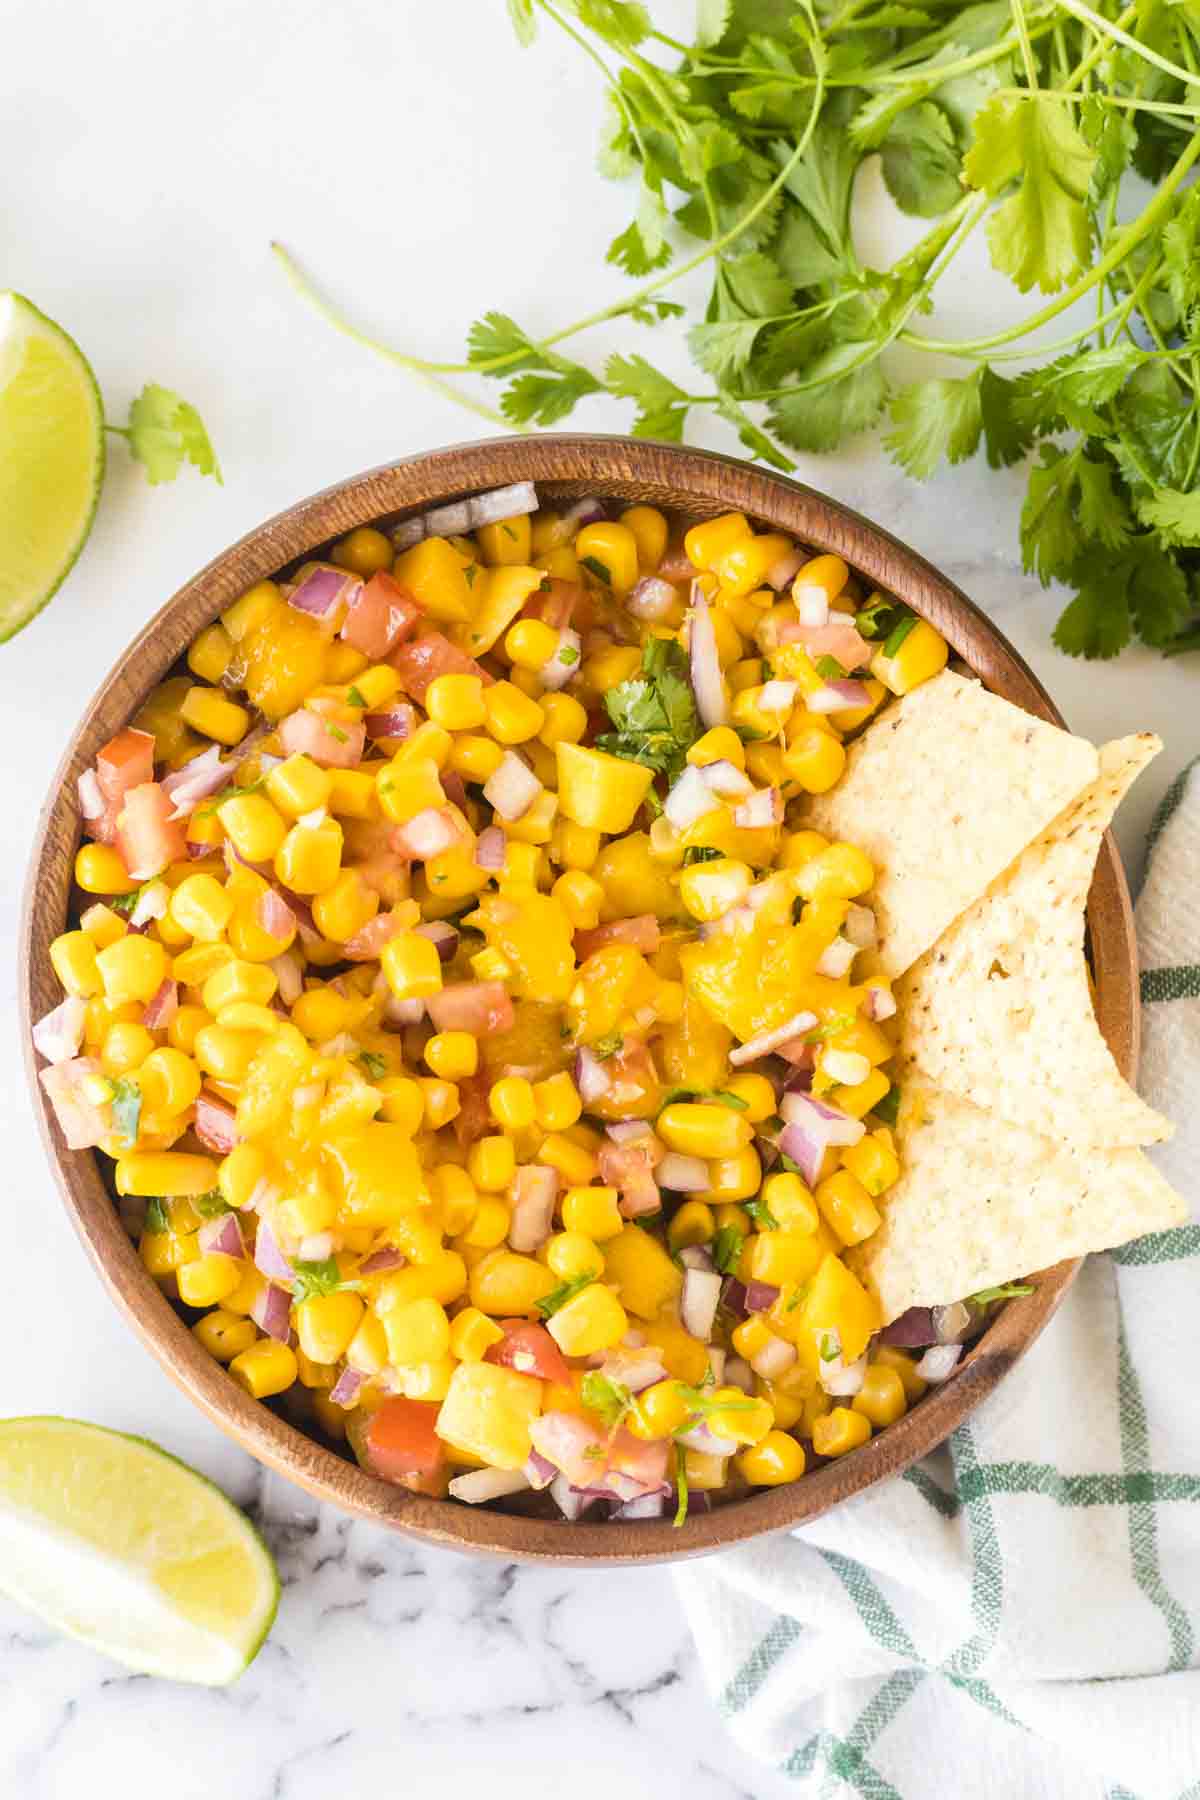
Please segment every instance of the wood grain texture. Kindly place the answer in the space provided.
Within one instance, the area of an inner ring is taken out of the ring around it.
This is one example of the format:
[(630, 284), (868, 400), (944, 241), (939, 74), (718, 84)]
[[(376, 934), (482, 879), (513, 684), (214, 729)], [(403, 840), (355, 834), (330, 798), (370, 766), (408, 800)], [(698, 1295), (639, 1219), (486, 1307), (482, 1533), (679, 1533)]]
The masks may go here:
[[(518, 1560), (583, 1565), (664, 1561), (702, 1554), (813, 1519), (834, 1504), (902, 1471), (942, 1441), (998, 1382), (1044, 1328), (1081, 1265), (1070, 1261), (1037, 1275), (1034, 1295), (1008, 1304), (950, 1381), (860, 1450), (789, 1485), (690, 1518), (679, 1532), (666, 1520), (615, 1526), (523, 1517), (412, 1496), (367, 1474), (249, 1398), (203, 1350), (144, 1269), (121, 1224), (94, 1154), (67, 1152), (37, 1084), (29, 1026), (61, 998), (48, 958), (49, 942), (66, 924), (79, 828), (75, 779), (177, 660), (200, 629), (257, 580), (278, 573), (359, 524), (404, 517), (436, 504), (521, 480), (534, 480), (550, 501), (583, 495), (655, 503), (696, 519), (735, 508), (814, 547), (840, 554), (854, 569), (928, 618), (988, 687), (1041, 718), (1062, 722), (1048, 695), (1013, 648), (959, 589), (913, 550), (836, 500), (780, 476), (724, 456), (615, 437), (563, 435), (492, 440), (439, 450), (367, 472), (299, 503), (229, 548), (176, 594), (146, 626), (101, 685), (63, 756), (39, 821), (24, 899), (21, 981), (23, 1036), (36, 1116), (72, 1222), (119, 1308), (172, 1378), (215, 1422), (262, 1462), (347, 1511), (442, 1546)], [(1088, 918), (1100, 1024), (1123, 1075), (1135, 1079), (1138, 1050), (1137, 960), (1128, 892), (1111, 837), (1105, 839), (1091, 895)]]

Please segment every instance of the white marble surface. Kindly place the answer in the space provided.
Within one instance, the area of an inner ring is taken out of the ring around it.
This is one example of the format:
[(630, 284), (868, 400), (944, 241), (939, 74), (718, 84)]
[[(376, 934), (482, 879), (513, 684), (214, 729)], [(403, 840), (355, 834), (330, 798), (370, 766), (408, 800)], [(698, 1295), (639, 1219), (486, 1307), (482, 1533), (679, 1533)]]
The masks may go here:
[[(18, 892), (35, 817), (64, 736), (103, 672), (147, 614), (219, 548), (295, 497), (391, 456), (478, 434), (469, 416), (333, 335), (295, 302), (266, 253), (269, 238), (282, 236), (367, 324), (424, 354), (455, 354), (471, 316), (491, 305), (547, 331), (622, 291), (600, 250), (625, 219), (626, 199), (591, 173), (599, 91), (594, 74), (560, 38), (518, 54), (498, 0), (442, 0), (436, 5), (314, 0), (122, 0), (118, 7), (0, 4), (6, 47), (0, 164), (7, 172), (0, 280), (26, 292), (77, 336), (93, 360), (114, 419), (147, 378), (174, 385), (201, 407), (223, 455), (225, 488), (188, 478), (153, 493), (115, 448), (98, 524), (83, 560), (46, 615), (0, 653), (0, 867), (0, 1002), (9, 1025), (0, 1048), (0, 1110), (9, 1228), (0, 1346), (0, 1416), (47, 1410), (151, 1435), (254, 1505), (280, 1557), (286, 1585), (278, 1626), (256, 1665), (234, 1689), (213, 1695), (128, 1676), (0, 1603), (0, 1795), (30, 1800), (291, 1799), (384, 1789), (431, 1797), (451, 1778), (506, 1800), (550, 1776), (579, 1800), (610, 1794), (773, 1799), (791, 1788), (735, 1751), (704, 1696), (668, 1571), (555, 1573), (464, 1562), (324, 1513), (249, 1463), (177, 1393), (121, 1323), (70, 1233), (35, 1140), (12, 1021)], [(1135, 654), (1104, 668), (1071, 664), (1047, 640), (1060, 599), (1019, 574), (1014, 556), (1021, 477), (970, 467), (921, 487), (905, 480), (870, 442), (834, 459), (805, 459), (800, 475), (872, 513), (943, 566), (1001, 622), (1080, 730), (1099, 737), (1150, 725), (1168, 746), (1122, 820), (1122, 845), (1133, 864), (1155, 798), (1200, 744), (1195, 665)], [(968, 266), (937, 324), (1003, 318), (1013, 298)], [(630, 325), (578, 343), (585, 358), (636, 346), (682, 374), (683, 349)], [(902, 238), (866, 171), (859, 202), (866, 242)], [(621, 430), (625, 411), (600, 399), (578, 414), (580, 428)], [(655, 9), (668, 25), (685, 12), (681, 1)]]

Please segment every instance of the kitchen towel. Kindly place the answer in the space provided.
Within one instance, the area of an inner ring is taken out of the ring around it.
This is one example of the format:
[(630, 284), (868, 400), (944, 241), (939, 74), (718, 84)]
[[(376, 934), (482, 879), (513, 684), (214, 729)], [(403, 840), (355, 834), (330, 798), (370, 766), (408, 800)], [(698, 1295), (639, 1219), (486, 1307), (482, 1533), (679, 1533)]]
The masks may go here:
[[(795, 1779), (797, 1795), (846, 1800), (1200, 1800), (1200, 1225), (1191, 1223), (1089, 1259), (1045, 1334), (995, 1392), (933, 1456), (875, 1492), (840, 1506), (812, 1525), (682, 1568), (677, 1578), (707, 1676), (729, 1728), (748, 1751)], [(1200, 1215), (1200, 763), (1175, 781), (1152, 826), (1147, 877), (1136, 909), (1143, 1008), (1141, 1092), (1177, 1124), (1174, 1139), (1149, 1154)]]

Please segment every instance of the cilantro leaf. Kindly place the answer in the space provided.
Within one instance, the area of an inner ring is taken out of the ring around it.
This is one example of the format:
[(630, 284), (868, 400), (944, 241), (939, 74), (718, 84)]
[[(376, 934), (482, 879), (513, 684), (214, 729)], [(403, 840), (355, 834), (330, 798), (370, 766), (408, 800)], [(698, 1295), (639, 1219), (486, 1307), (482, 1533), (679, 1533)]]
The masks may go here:
[(1026, 1283), (1014, 1282), (980, 1290), (966, 1298), (966, 1305), (982, 1308), (999, 1301), (1031, 1295), (1035, 1292), (1033, 1285)]
[(826, 350), (802, 371), (806, 387), (774, 401), (767, 421), (770, 430), (792, 448), (811, 451), (832, 450), (846, 438), (866, 430), (877, 421), (887, 399), (887, 383), (873, 342), (851, 340)]
[(733, 9), (733, 0), (696, 0), (695, 44), (697, 48), (711, 48), (719, 44), (728, 29)]
[(772, 1231), (780, 1229), (779, 1223), (771, 1213), (766, 1202), (761, 1199), (752, 1199), (743, 1203), (744, 1208), (759, 1231)]
[(585, 1373), (581, 1384), (580, 1397), (584, 1407), (600, 1416), (607, 1429), (615, 1430), (623, 1418), (633, 1408), (634, 1398), (628, 1388), (594, 1368)]
[(532, 0), (507, 0), (508, 13), (516, 36), (522, 47), (529, 47), (534, 43), (536, 36), (536, 21)]
[(356, 707), (365, 709), (369, 704), (358, 687), (352, 683), (347, 690), (347, 702)]
[(952, 127), (945, 113), (930, 100), (904, 110), (894, 119), (881, 147), (881, 166), (886, 185), (897, 205), (906, 213), (932, 218), (950, 209), (960, 197), (959, 169), (960, 161)]
[(593, 1055), (599, 1060), (607, 1060), (620, 1053), (624, 1045), (623, 1035), (619, 1032), (613, 1032), (597, 1040), (588, 1047)]
[(386, 1076), (388, 1069), (388, 1063), (382, 1055), (368, 1050), (364, 1050), (359, 1052), (355, 1060), (361, 1065), (371, 1080), (380, 1080)]
[(602, 390), (602, 384), (586, 369), (578, 367), (564, 374), (523, 373), (514, 378), (500, 398), (501, 411), (515, 425), (552, 425), (568, 415), (580, 399)]
[(1164, 546), (1200, 546), (1200, 491), (1187, 493), (1173, 488), (1158, 488), (1137, 501), (1137, 514), (1142, 523), (1152, 527)]
[(136, 1080), (130, 1076), (120, 1076), (113, 1084), (113, 1096), (111, 1104), (112, 1121), (114, 1129), (122, 1138), (126, 1146), (133, 1146), (137, 1137), (143, 1103), (142, 1091)]
[(170, 1231), (170, 1222), (165, 1200), (157, 1196), (148, 1200), (144, 1223), (145, 1232), (152, 1235), (160, 1235)]
[(905, 387), (892, 401), (891, 414), (894, 430), (884, 439), (888, 449), (909, 474), (925, 480), (943, 459), (954, 464), (972, 455), (978, 446), (983, 426), (981, 398), (982, 368), (962, 379), (934, 378)]
[(894, 1127), (897, 1122), (902, 1091), (894, 1084), (872, 1108), (873, 1114), (889, 1127)]
[(987, 232), (994, 265), (1013, 280), (1022, 293), (1035, 286), (1044, 293), (1054, 293), (1081, 272), (1088, 258), (1090, 238), (1086, 199), (1096, 155), (1073, 123), (1068, 105), (1043, 93), (994, 96), (974, 119), (975, 139), (963, 163), (966, 180), (973, 186), (995, 196), (1015, 181), (1018, 187), (989, 218)]
[(294, 1299), (298, 1301), (327, 1296), (339, 1291), (356, 1290), (360, 1284), (354, 1281), (344, 1281), (335, 1257), (331, 1256), (322, 1260), (296, 1260), (292, 1262)]
[(735, 1274), (740, 1261), (744, 1240), (743, 1234), (734, 1226), (728, 1225), (719, 1229), (711, 1244), (711, 1249), (716, 1269), (723, 1274)]
[(601, 36), (614, 49), (634, 50), (652, 31), (651, 19), (645, 8), (635, 0), (570, 0), (570, 9), (584, 26)]
[(222, 485), (221, 469), (205, 426), (195, 407), (171, 390), (156, 384), (148, 384), (131, 404), (125, 433), (132, 455), (145, 466), (149, 483), (155, 485), (175, 479), (185, 462), (189, 462), (203, 475), (209, 475)]
[(701, 729), (686, 672), (686, 656), (676, 640), (650, 638), (643, 647), (641, 673), (605, 692), (604, 706), (617, 732), (599, 736), (595, 743), (601, 750), (647, 766), (673, 779), (683, 770), (686, 754)]
[(220, 1217), (234, 1210), (216, 1188), (203, 1194), (190, 1197), (190, 1203), (201, 1216), (206, 1219)]
[(535, 1302), (536, 1310), (542, 1314), (543, 1318), (549, 1318), (570, 1300), (596, 1279), (596, 1271), (590, 1270), (580, 1275), (562, 1282), (541, 1299)]

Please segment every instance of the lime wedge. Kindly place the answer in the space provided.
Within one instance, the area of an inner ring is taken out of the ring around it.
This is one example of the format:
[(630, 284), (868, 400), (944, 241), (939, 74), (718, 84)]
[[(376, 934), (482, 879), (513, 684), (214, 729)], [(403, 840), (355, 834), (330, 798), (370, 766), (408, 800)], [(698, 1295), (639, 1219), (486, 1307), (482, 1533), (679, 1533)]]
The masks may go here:
[(182, 1681), (221, 1686), (235, 1678), (252, 1661), (274, 1619), (280, 1589), (275, 1565), (261, 1538), (243, 1514), (208, 1480), (146, 1440), (66, 1418), (34, 1417), (0, 1421), (0, 1590), (56, 1627), (138, 1671)]
[(105, 454), (102, 400), (91, 368), (71, 338), (22, 296), (0, 292), (0, 643), (15, 634), (48, 602), (71, 568), (89, 532), (103, 477)]

